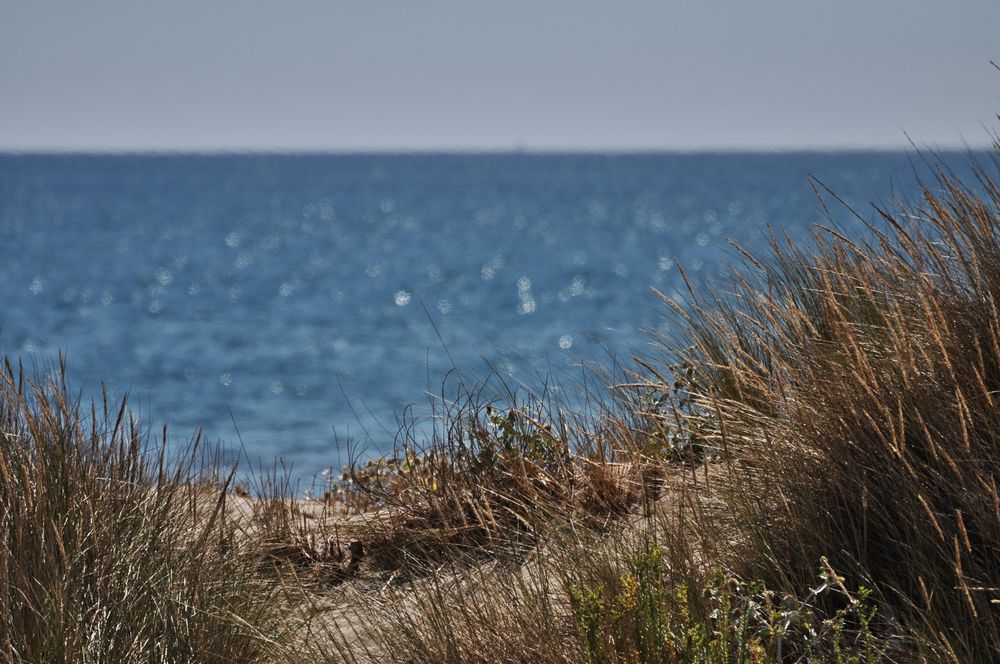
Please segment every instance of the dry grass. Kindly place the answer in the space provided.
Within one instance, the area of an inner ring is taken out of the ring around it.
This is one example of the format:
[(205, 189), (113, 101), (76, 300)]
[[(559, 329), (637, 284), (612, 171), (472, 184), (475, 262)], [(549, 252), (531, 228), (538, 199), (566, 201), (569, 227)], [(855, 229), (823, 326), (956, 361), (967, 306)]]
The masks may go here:
[(988, 662), (1000, 659), (1000, 192), (994, 164), (970, 189), (943, 172), (917, 205), (882, 211), (864, 240), (821, 228), (808, 248), (775, 239), (770, 258), (749, 257), (727, 296), (691, 293), (694, 305), (673, 310), (676, 340), (665, 345), (662, 360), (641, 359), (590, 412), (571, 414), (549, 395), (487, 399), (481, 389), (440, 400), (430, 435), (408, 423), (394, 456), (354, 467), (319, 500), (298, 502), (276, 488), (230, 493), (227, 481), (197, 455), (167, 461), (161, 445), (147, 445), (122, 405), (81, 410), (58, 381), (32, 385), (9, 365), (0, 375), (0, 526), (0, 648), (10, 661), (131, 661), (564, 662)]
[[(470, 408), (446, 420), (461, 433), (433, 450), (431, 470), (415, 485), (392, 471), (381, 500), (405, 516), (388, 531), (427, 538), (436, 551), (426, 575), (357, 595), (346, 611), (365, 627), (374, 658), (398, 661), (925, 661), (988, 662), (1000, 658), (1000, 494), (997, 490), (1000, 381), (1000, 192), (993, 172), (981, 167), (975, 190), (942, 173), (918, 205), (880, 211), (865, 241), (822, 228), (808, 249), (775, 240), (771, 259), (749, 257), (726, 297), (695, 297), (695, 305), (674, 311), (678, 342), (666, 345), (666, 362), (644, 361), (616, 395), (627, 408), (572, 427), (547, 424), (535, 404), (488, 412), (486, 421)], [(408, 548), (389, 545), (388, 569), (413, 556)], [(499, 556), (497, 543), (522, 545), (519, 558)], [(342, 658), (367, 661), (343, 641)], [(489, 552), (489, 562), (469, 560), (467, 551)], [(569, 445), (565, 431), (574, 430), (585, 444)]]
[[(698, 522), (702, 537), (716, 542), (719, 564), (799, 594), (813, 582), (812, 570), (823, 555), (854, 584), (873, 587), (884, 611), (905, 628), (917, 656), (961, 662), (996, 661), (1000, 656), (1000, 391), (1000, 189), (993, 166), (980, 166), (975, 190), (941, 171), (936, 184), (924, 186), (922, 202), (893, 211), (877, 210), (881, 224), (870, 226), (870, 239), (853, 241), (830, 229), (820, 229), (808, 250), (776, 241), (771, 264), (750, 259), (732, 297), (675, 312), (691, 346), (674, 352), (690, 370), (685, 387), (695, 405), (680, 418), (687, 433), (724, 454), (729, 472), (723, 484), (725, 513)], [(720, 537), (720, 521), (729, 529)]]
[(278, 586), (251, 549), (241, 543), (226, 517), (226, 484), (200, 471), (197, 444), (188, 458), (167, 462), (162, 446), (147, 445), (123, 403), (82, 411), (59, 378), (34, 384), (8, 363), (0, 373), (0, 659), (11, 662), (269, 661), (286, 653), (279, 637), (294, 625), (273, 608)]

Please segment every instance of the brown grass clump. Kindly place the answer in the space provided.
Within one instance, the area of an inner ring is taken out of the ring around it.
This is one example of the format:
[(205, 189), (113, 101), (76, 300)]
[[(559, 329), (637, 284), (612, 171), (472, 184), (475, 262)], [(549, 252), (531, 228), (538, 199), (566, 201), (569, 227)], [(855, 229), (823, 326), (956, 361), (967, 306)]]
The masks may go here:
[[(922, 201), (894, 212), (876, 208), (881, 225), (870, 224), (868, 239), (851, 240), (832, 229), (820, 229), (809, 250), (774, 241), (775, 260), (769, 265), (750, 258), (733, 296), (723, 302), (700, 299), (694, 308), (677, 309), (676, 321), (689, 334), (674, 352), (690, 371), (685, 388), (695, 405), (680, 417), (684, 428), (728, 460), (726, 480), (716, 486), (725, 496), (725, 513), (700, 521), (701, 535), (717, 544), (720, 564), (789, 591), (801, 593), (814, 581), (814, 567), (823, 556), (853, 583), (874, 588), (884, 613), (904, 626), (914, 654), (958, 662), (995, 661), (1000, 657), (1000, 231), (1000, 188), (993, 165), (977, 167), (978, 181), (967, 187), (942, 170), (935, 184), (922, 187)], [(718, 521), (724, 521), (730, 535), (720, 537)]]
[[(412, 566), (411, 571), (465, 556), (472, 560), (500, 555), (516, 555), (534, 546), (552, 522), (582, 521), (593, 527), (616, 515), (625, 514), (642, 499), (641, 465), (634, 459), (627, 463), (612, 462), (624, 454), (608, 437), (595, 445), (581, 418), (574, 419), (553, 402), (529, 396), (521, 404), (512, 392), (505, 408), (482, 400), (480, 390), (467, 390), (462, 399), (450, 400), (427, 444), (420, 447), (404, 428), (406, 442), (392, 459), (374, 461), (345, 473), (345, 481), (326, 494), (346, 503), (365, 505), (374, 517), (368, 520), (364, 535), (372, 566), (395, 571)], [(579, 438), (586, 438), (591, 448), (587, 455), (577, 452)]]

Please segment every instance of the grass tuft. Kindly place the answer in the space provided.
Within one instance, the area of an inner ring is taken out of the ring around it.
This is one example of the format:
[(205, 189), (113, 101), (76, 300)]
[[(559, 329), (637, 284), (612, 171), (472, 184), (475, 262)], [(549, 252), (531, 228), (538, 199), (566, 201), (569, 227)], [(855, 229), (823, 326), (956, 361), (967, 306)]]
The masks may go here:
[(273, 608), (278, 588), (272, 573), (263, 572), (253, 549), (242, 542), (227, 509), (228, 478), (200, 464), (197, 440), (186, 458), (170, 464), (161, 445), (149, 445), (123, 402), (82, 410), (65, 385), (64, 372), (34, 383), (8, 361), (0, 372), (0, 659), (11, 662), (268, 661), (284, 652), (278, 637), (292, 625)]

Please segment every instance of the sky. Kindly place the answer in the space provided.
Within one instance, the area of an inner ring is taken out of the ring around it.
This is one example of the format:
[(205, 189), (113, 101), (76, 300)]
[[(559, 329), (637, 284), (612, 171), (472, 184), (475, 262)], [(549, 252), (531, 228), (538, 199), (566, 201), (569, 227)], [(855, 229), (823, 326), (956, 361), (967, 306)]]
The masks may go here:
[(1000, 73), (989, 61), (1000, 61), (1000, 3), (995, 0), (713, 0), (690, 1), (526, 0), (271, 0), (0, 0), (0, 151), (164, 151), (601, 150), (750, 150), (908, 147), (908, 137), (929, 147), (985, 146), (1000, 111)]

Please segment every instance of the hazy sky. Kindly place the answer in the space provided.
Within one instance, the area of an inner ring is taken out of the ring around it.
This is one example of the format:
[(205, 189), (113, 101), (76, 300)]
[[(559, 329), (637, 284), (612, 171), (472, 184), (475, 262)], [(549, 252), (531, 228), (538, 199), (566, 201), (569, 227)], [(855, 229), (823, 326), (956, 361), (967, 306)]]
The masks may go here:
[(987, 143), (983, 124), (996, 129), (1000, 100), (1000, 74), (988, 61), (1000, 61), (1000, 0), (939, 0), (569, 1), (391, 0), (160, 0), (0, 0), (0, 150), (377, 149), (664, 149), (906, 146), (905, 131), (920, 143), (939, 146)]

